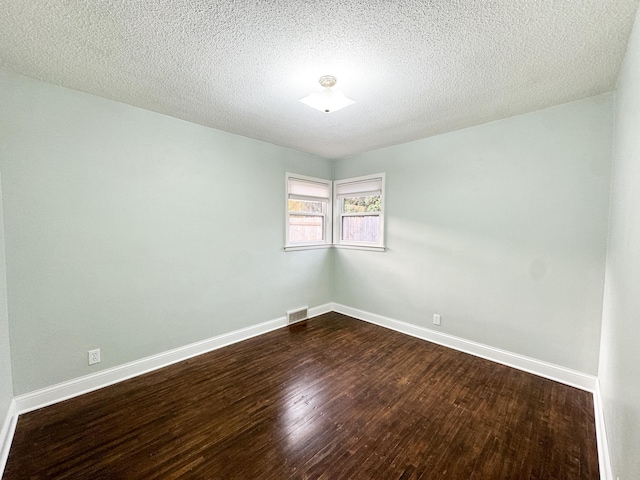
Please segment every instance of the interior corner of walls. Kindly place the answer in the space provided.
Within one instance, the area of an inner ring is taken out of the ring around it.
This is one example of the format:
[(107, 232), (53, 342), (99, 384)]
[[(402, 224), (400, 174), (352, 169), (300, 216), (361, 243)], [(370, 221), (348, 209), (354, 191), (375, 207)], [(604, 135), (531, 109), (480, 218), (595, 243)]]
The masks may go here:
[(335, 299), (335, 292), (336, 278), (335, 280), (336, 264), (335, 266), (337, 256), (334, 248), (332, 248), (330, 253), (331, 257), (331, 262), (330, 285), (330, 301), (332, 302), (332, 306)]
[(11, 400), (8, 411), (0, 428), (0, 478), (2, 478), (9, 454), (10, 449), (15, 431), (16, 428), (18, 415), (15, 400)]
[(331, 180), (336, 180), (336, 171), (337, 163), (342, 159), (338, 158), (331, 158), (333, 159), (329, 159), (331, 163)]
[(601, 480), (614, 480), (611, 462), (610, 453), (605, 420), (600, 383), (599, 379), (596, 379), (593, 394), (593, 401), (595, 422), (598, 457), (600, 473)]

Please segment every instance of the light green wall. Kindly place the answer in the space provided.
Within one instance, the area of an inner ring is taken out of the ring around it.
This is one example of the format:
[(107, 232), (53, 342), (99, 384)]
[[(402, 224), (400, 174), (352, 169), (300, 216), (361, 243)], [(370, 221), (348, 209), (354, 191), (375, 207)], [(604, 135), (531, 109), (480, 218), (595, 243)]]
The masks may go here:
[[(237, 329), (283, 316), (286, 310), (303, 305), (316, 306), (331, 301), (332, 253), (329, 249), (284, 253), (284, 181), (285, 171), (330, 178), (331, 161), (273, 145), (208, 128), (12, 74), (0, 72), (0, 156), (5, 217), (8, 295), (15, 395), (20, 394)], [(88, 367), (87, 350), (101, 347), (102, 364)]]
[[(9, 334), (8, 314), (7, 307), (6, 274), (5, 252), (4, 241), (4, 225), (2, 212), (1, 189), (0, 190), (0, 430), (1, 430), (13, 396), (13, 384), (11, 364)], [(2, 151), (0, 146), (0, 156)]]
[[(596, 375), (597, 371), (605, 256), (612, 134), (613, 98), (610, 94), (332, 162), (295, 151), (191, 124), (169, 117), (7, 73), (0, 74), (1, 163), (5, 209), (8, 295), (15, 395), (281, 316), (290, 307), (335, 302), (431, 328), (432, 312), (444, 316), (440, 331)], [(383, 253), (346, 250), (283, 251), (285, 170), (330, 179), (382, 172), (387, 173), (387, 251)], [(101, 347), (104, 361), (97, 367), (87, 367), (86, 351)]]
[[(597, 374), (605, 260), (612, 137), (613, 95), (604, 95), (443, 135), (379, 150), (335, 162), (335, 179), (386, 171), (386, 253), (340, 250), (334, 253), (334, 301), (339, 303), (517, 353), (590, 374)], [(432, 326), (432, 313), (442, 314), (442, 326)]]
[(616, 113), (609, 242), (606, 269), (605, 294), (599, 376), (604, 407), (605, 419), (614, 473), (613, 477), (628, 480), (640, 478), (640, 350), (637, 346), (640, 342), (640, 17), (637, 16), (620, 76), (616, 96)]

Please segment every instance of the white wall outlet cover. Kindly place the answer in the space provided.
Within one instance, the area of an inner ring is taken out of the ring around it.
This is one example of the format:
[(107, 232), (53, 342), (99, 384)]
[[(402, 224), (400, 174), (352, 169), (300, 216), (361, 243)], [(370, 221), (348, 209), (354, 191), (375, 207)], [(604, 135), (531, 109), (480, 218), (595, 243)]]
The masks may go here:
[(438, 314), (433, 314), (433, 324), (436, 325), (440, 325), (441, 316)]
[(94, 365), (92, 364), (100, 363), (101, 359), (100, 358), (100, 349), (96, 349), (94, 350), (90, 350), (88, 353), (88, 361), (89, 365)]

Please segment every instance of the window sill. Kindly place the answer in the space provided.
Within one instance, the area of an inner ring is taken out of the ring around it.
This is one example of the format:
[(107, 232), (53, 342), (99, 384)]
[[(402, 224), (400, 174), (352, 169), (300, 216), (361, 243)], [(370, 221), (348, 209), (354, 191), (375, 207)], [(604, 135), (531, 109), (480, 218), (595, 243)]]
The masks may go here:
[(384, 252), (386, 249), (386, 247), (382, 246), (365, 245), (343, 244), (334, 244), (333, 247), (340, 249), (351, 249), (358, 250), (373, 251), (377, 251)]
[(325, 249), (332, 248), (334, 244), (309, 244), (307, 245), (293, 245), (285, 246), (284, 249), (285, 252), (292, 251), (310, 250), (315, 249)]
[(383, 252), (387, 249), (383, 246), (357, 245), (335, 244), (314, 244), (312, 245), (295, 245), (285, 246), (284, 249), (285, 252), (292, 251), (296, 251), (318, 249), (326, 249), (330, 248), (345, 249), (361, 250), (368, 251), (378, 251)]

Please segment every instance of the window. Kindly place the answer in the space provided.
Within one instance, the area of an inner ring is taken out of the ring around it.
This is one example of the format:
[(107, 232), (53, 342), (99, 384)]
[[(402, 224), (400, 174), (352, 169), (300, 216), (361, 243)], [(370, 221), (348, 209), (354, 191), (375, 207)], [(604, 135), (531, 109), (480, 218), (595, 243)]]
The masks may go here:
[(287, 217), (286, 240), (285, 249), (289, 250), (309, 247), (330, 246), (331, 242), (331, 181), (298, 175), (287, 174), (286, 179), (287, 188), (286, 207)]
[(331, 246), (375, 250), (384, 250), (384, 190), (385, 174), (379, 174), (334, 181), (286, 173), (286, 235), (285, 250), (296, 250)]
[(345, 246), (374, 249), (384, 249), (384, 184), (385, 178), (384, 174), (376, 174), (367, 176), (334, 181), (334, 203), (335, 207), (334, 224), (334, 243), (338, 246)]

